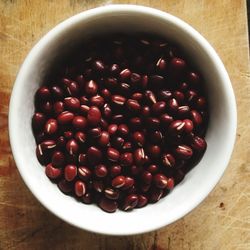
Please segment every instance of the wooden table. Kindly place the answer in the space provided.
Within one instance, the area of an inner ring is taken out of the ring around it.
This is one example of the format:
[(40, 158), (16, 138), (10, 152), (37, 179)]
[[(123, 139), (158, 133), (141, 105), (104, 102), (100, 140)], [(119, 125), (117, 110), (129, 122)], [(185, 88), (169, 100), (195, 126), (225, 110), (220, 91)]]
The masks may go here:
[(247, 34), (246, 2), (242, 0), (199, 0), (187, 1), (163, 0), (155, 1), (147, 0), (127, 1), (127, 3), (140, 4), (157, 8), (175, 15), (189, 23), (208, 39), (220, 55), (229, 73), (237, 99), (238, 111), (238, 124), (237, 139), (232, 157), (227, 170), (220, 182), (206, 200), (189, 215), (175, 223), (158, 231), (136, 236), (124, 237), (113, 237), (94, 234), (77, 229), (69, 225), (57, 218), (40, 205), (27, 188), (23, 182), (14, 163), (9, 144), (8, 133), (8, 105), (12, 87), (19, 68), (26, 55), (38, 39), (59, 22), (74, 14), (93, 7), (114, 3), (124, 3), (124, 1), (111, 1), (49, 0), (29, 1), (1, 0), (0, 5), (0, 55), (1, 59), (0, 70), (0, 249), (36, 249), (107, 249), (111, 250), (116, 249), (165, 249), (198, 249), (230, 249), (237, 250), (250, 249), (250, 156), (249, 109), (250, 105), (249, 64), (249, 52)]

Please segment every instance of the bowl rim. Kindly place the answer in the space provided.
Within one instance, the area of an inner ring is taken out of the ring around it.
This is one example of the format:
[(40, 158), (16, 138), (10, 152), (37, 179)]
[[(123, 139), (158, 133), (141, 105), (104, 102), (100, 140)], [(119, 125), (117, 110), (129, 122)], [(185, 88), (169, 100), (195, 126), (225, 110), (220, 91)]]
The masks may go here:
[[(229, 162), (233, 149), (236, 137), (237, 121), (236, 101), (230, 79), (226, 70), (221, 60), (215, 51), (205, 38), (197, 31), (188, 24), (177, 17), (163, 11), (149, 7), (139, 5), (125, 4), (112, 4), (87, 10), (70, 17), (57, 25), (42, 37), (29, 52), (20, 68), (12, 90), (9, 107), (9, 116), (8, 120), (9, 126), (9, 135), (11, 148), (16, 165), (26, 185), (29, 189), (42, 205), (55, 215), (64, 221), (81, 229), (97, 233), (109, 235), (131, 235), (144, 233), (159, 229), (178, 220), (189, 213), (203, 201), (214, 188), (221, 178)], [(207, 188), (205, 192), (193, 202), (191, 206), (183, 210), (181, 216), (178, 214), (172, 218), (167, 220), (160, 220), (156, 223), (147, 227), (140, 231), (130, 230), (126, 229), (117, 231), (111, 228), (105, 232), (95, 227), (74, 222), (71, 221), (62, 214), (59, 214), (52, 205), (48, 204), (44, 198), (38, 194), (36, 190), (29, 181), (28, 175), (23, 167), (19, 164), (21, 156), (18, 152), (18, 145), (15, 139), (15, 134), (16, 132), (13, 124), (16, 118), (15, 107), (16, 98), (19, 96), (18, 89), (22, 83), (22, 77), (25, 72), (29, 71), (29, 67), (34, 57), (43, 46), (55, 36), (61, 33), (63, 29), (68, 28), (72, 25), (87, 19), (92, 16), (106, 14), (110, 14), (117, 11), (120, 12), (122, 11), (131, 12), (139, 14), (146, 14), (154, 18), (161, 18), (176, 25), (187, 33), (202, 46), (202, 47), (210, 56), (219, 69), (223, 81), (227, 87), (227, 100), (230, 100), (231, 108), (230, 112), (231, 128), (232, 135), (229, 139), (228, 146), (228, 155), (223, 167), (221, 167), (221, 172), (217, 173), (216, 177), (213, 182)]]

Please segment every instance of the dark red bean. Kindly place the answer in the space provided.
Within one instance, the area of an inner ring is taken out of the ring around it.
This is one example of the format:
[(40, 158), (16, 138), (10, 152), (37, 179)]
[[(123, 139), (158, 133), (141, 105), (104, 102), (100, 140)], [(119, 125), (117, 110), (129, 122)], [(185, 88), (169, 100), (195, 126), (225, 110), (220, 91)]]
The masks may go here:
[(161, 189), (155, 188), (151, 190), (150, 194), (148, 199), (150, 203), (155, 203), (157, 202), (161, 199), (163, 195), (163, 190)]
[(177, 112), (179, 116), (180, 117), (185, 118), (183, 117), (188, 117), (190, 113), (190, 109), (189, 106), (185, 106), (187, 105), (183, 106), (179, 106)]
[(179, 145), (175, 150), (176, 155), (182, 159), (188, 159), (193, 155), (193, 151), (192, 150), (189, 146), (185, 145)]
[(120, 155), (119, 151), (114, 148), (110, 147), (107, 149), (107, 158), (111, 161), (113, 162), (117, 162), (119, 160), (120, 156)]
[(64, 170), (64, 176), (67, 181), (69, 181), (69, 182), (74, 180), (77, 175), (77, 167), (74, 165), (67, 165)]
[(66, 144), (66, 148), (67, 152), (71, 155), (73, 155), (77, 154), (78, 150), (79, 150), (79, 146), (76, 140), (74, 139), (70, 139)]
[(167, 188), (170, 190), (171, 190), (174, 188), (175, 182), (174, 184), (174, 179), (172, 178), (168, 178)]
[(154, 130), (156, 131), (152, 131), (152, 133), (150, 135), (150, 141), (154, 144), (161, 144), (163, 140), (163, 136), (161, 132), (162, 131)]
[(145, 143), (145, 137), (143, 133), (138, 131), (137, 131), (133, 133), (132, 136), (134, 142), (140, 147), (142, 147)]
[(75, 188), (75, 193), (77, 197), (83, 197), (81, 196), (85, 195), (86, 191), (86, 186), (84, 182), (80, 181), (76, 181), (75, 183), (74, 190)]
[(54, 151), (52, 155), (52, 164), (54, 167), (58, 167), (59, 168), (64, 166), (65, 160), (64, 154), (60, 151)]
[(56, 146), (59, 148), (64, 149), (64, 148), (66, 144), (66, 140), (64, 136), (59, 136), (56, 142)]
[(80, 96), (79, 99), (81, 105), (88, 105), (89, 103), (89, 99), (85, 96)]
[(149, 117), (151, 115), (151, 111), (149, 106), (145, 106), (141, 108), (143, 109), (141, 111), (142, 117)]
[(149, 185), (152, 181), (153, 176), (152, 175), (149, 171), (144, 171), (141, 176), (141, 178), (142, 182)]
[(41, 111), (44, 113), (48, 115), (52, 115), (51, 114), (53, 110), (53, 106), (51, 102), (49, 101), (45, 101), (47, 102), (42, 103), (40, 106)]
[(125, 179), (125, 183), (123, 187), (120, 189), (125, 190), (127, 190), (131, 188), (132, 188), (135, 183), (135, 180), (132, 178), (128, 176), (126, 176)]
[(130, 119), (129, 122), (130, 128), (133, 130), (139, 130), (141, 128), (142, 124), (141, 118), (137, 117), (134, 117)]
[(119, 106), (123, 106), (125, 104), (126, 100), (126, 98), (120, 95), (113, 95), (111, 98), (112, 103), (113, 103)]
[(160, 71), (162, 71), (166, 70), (167, 66), (167, 63), (165, 59), (161, 57), (162, 58), (159, 58), (156, 64), (156, 68)]
[(163, 113), (160, 117), (160, 120), (163, 126), (166, 127), (172, 122), (173, 122), (173, 117), (169, 115), (166, 113), (164, 115)]
[(160, 91), (159, 92), (159, 98), (161, 101), (165, 101), (166, 102), (172, 98), (172, 92), (168, 90), (162, 90)]
[(199, 126), (202, 122), (202, 117), (199, 112), (195, 110), (191, 110), (191, 114), (190, 112), (191, 116), (191, 119), (193, 122), (195, 126)]
[(180, 83), (179, 88), (179, 90), (184, 92), (188, 90), (189, 85), (185, 82), (181, 82), (183, 83)]
[(122, 147), (122, 151), (125, 152), (130, 152), (132, 149), (132, 143), (128, 141), (124, 143)]
[(206, 99), (203, 97), (199, 97), (196, 101), (195, 107), (200, 110), (205, 108), (206, 106)]
[(190, 84), (191, 83), (193, 86), (197, 86), (199, 84), (200, 80), (200, 76), (195, 72), (189, 72), (188, 76), (188, 80)]
[(155, 130), (159, 129), (160, 125), (160, 120), (158, 118), (152, 117), (148, 117), (146, 120), (146, 125), (147, 125), (149, 129), (154, 130)]
[(134, 153), (134, 159), (135, 163), (139, 165), (143, 165), (145, 162), (145, 153), (143, 148), (139, 148), (135, 150)]
[(53, 97), (55, 100), (59, 100), (63, 99), (64, 94), (63, 91), (59, 86), (55, 85), (51, 87), (51, 93)]
[(136, 73), (132, 73), (130, 76), (130, 80), (132, 84), (136, 84), (140, 83), (141, 79), (141, 75), (140, 75)]
[[(42, 152), (50, 150), (56, 147), (56, 144), (54, 140), (47, 140), (43, 141), (40, 145), (41, 151), (44, 151)], [(38, 146), (39, 148), (39, 145)]]
[(41, 130), (44, 126), (46, 122), (46, 118), (44, 114), (42, 113), (36, 112), (33, 116), (32, 121), (32, 125), (34, 130), (36, 131)]
[(51, 119), (47, 120), (47, 121), (45, 125), (45, 129), (44, 129), (47, 134), (51, 135), (56, 133), (58, 129), (57, 119), (56, 121), (56, 119)]
[(100, 137), (98, 139), (98, 144), (103, 147), (109, 146), (110, 142), (110, 136), (108, 132), (106, 131), (102, 131)]
[(148, 145), (147, 150), (147, 151), (150, 156), (151, 157), (155, 159), (159, 158), (161, 153), (161, 149), (160, 146), (156, 145)]
[(64, 98), (64, 105), (67, 110), (72, 111), (77, 111), (80, 107), (80, 102), (78, 98), (74, 97), (66, 97), (68, 98)]
[(91, 193), (87, 193), (81, 197), (83, 203), (87, 204), (91, 204), (93, 201), (93, 194)]
[(141, 106), (138, 102), (137, 100), (129, 99), (128, 99), (126, 103), (126, 105), (129, 110), (133, 112), (139, 112), (141, 108)]
[(87, 157), (90, 164), (95, 165), (101, 162), (102, 158), (102, 152), (97, 148), (93, 146), (91, 146), (87, 151)]
[(102, 197), (102, 198), (99, 203), (100, 208), (104, 210), (106, 212), (112, 213), (115, 212), (118, 207), (118, 205), (116, 201), (105, 198), (107, 197)]
[(102, 112), (104, 117), (107, 119), (109, 119), (112, 115), (112, 110), (109, 104), (106, 103), (103, 108), (103, 112)]
[(163, 76), (159, 75), (151, 75), (150, 77), (150, 81), (153, 88), (159, 88), (163, 86), (164, 85), (164, 81), (165, 81)]
[(162, 163), (165, 167), (169, 167), (171, 168), (175, 166), (175, 159), (173, 155), (169, 153), (166, 153), (162, 155)]
[(131, 74), (131, 71), (129, 69), (125, 69), (121, 71), (119, 75), (120, 75), (120, 79), (123, 81), (124, 81), (130, 78)]
[(168, 180), (166, 176), (162, 174), (156, 174), (156, 176), (155, 174), (153, 178), (154, 184), (155, 184), (157, 188), (164, 189), (168, 186), (167, 185)]
[(169, 100), (168, 103), (168, 108), (169, 112), (173, 113), (177, 112), (179, 106), (177, 100), (174, 98), (173, 98)]
[(157, 102), (156, 99), (156, 98), (153, 92), (149, 90), (146, 90), (144, 96), (145, 94), (145, 99), (147, 100), (149, 104), (153, 104)]
[(184, 69), (185, 71), (186, 66), (186, 62), (183, 59), (175, 57), (170, 61), (172, 62), (170, 62), (172, 67), (176, 74), (181, 73)]
[(120, 164), (123, 166), (131, 166), (133, 163), (133, 154), (128, 152), (124, 152), (126, 153), (121, 154), (120, 159)]
[(88, 123), (93, 126), (94, 126), (98, 125), (101, 119), (101, 113), (98, 107), (94, 106), (91, 106), (88, 112), (87, 119)]
[(86, 82), (85, 87), (85, 93), (90, 96), (92, 96), (96, 95), (98, 90), (98, 86), (96, 82), (93, 80), (89, 80), (91, 81)]
[(191, 146), (194, 149), (198, 151), (204, 151), (206, 149), (207, 145), (206, 141), (202, 138), (198, 136), (195, 136), (192, 141)]
[(79, 92), (79, 86), (77, 82), (72, 81), (68, 84), (67, 85), (66, 89), (69, 95), (72, 96), (78, 96)]
[(118, 125), (116, 124), (110, 124), (108, 128), (108, 132), (110, 135), (114, 135), (117, 131), (118, 129)]
[(143, 167), (140, 165), (141, 166), (135, 165), (133, 165), (133, 167), (132, 165), (130, 169), (131, 175), (136, 176), (137, 176), (143, 171)]
[(112, 180), (112, 183), (111, 183), (114, 188), (120, 188), (124, 186), (125, 184), (125, 177), (121, 175), (117, 176)]
[(48, 178), (49, 177), (51, 179), (56, 179), (61, 176), (62, 172), (60, 168), (57, 168), (53, 167), (53, 166), (51, 163), (47, 165), (45, 169), (45, 172)]
[(86, 105), (81, 105), (79, 110), (79, 114), (86, 116), (88, 114), (90, 107)]
[(185, 122), (184, 122), (180, 120), (176, 120), (172, 122), (169, 126), (168, 131), (171, 135), (175, 135), (180, 134), (184, 131), (185, 127)]
[(50, 100), (51, 94), (49, 88), (48, 88), (44, 86), (41, 87), (37, 90), (36, 95), (39, 100), (46, 101)]
[(122, 169), (120, 165), (115, 165), (111, 166), (109, 170), (111, 178), (112, 177), (113, 177), (117, 176), (121, 174)]
[(55, 114), (58, 115), (66, 110), (64, 108), (64, 103), (62, 101), (58, 101), (54, 103), (53, 108)]
[(114, 115), (112, 118), (112, 123), (119, 124), (124, 123), (124, 115), (122, 114), (116, 114), (118, 115)]
[(93, 183), (93, 188), (96, 192), (101, 193), (103, 192), (105, 187), (104, 186), (104, 182), (101, 180), (94, 180)]
[(132, 94), (131, 99), (138, 100), (136, 101), (141, 101), (143, 98), (143, 94), (139, 92), (136, 92)]
[(185, 98), (184, 94), (182, 92), (178, 91), (174, 91), (173, 93), (173, 97), (176, 99), (179, 104), (183, 103), (183, 102)]
[(95, 95), (97, 96), (93, 96), (90, 100), (90, 104), (96, 106), (100, 108), (104, 105), (104, 101), (105, 102), (103, 97), (99, 95)]
[(101, 136), (101, 132), (102, 132), (100, 127), (94, 127), (96, 128), (91, 128), (88, 132), (90, 137), (95, 138), (99, 138)]
[(184, 130), (186, 133), (191, 133), (193, 130), (193, 122), (189, 119), (184, 119), (183, 122), (185, 123)]
[(58, 123), (62, 125), (70, 124), (72, 121), (74, 117), (74, 114), (68, 111), (64, 111), (66, 112), (63, 112), (60, 114), (59, 115), (57, 118)]
[(191, 104), (196, 100), (197, 96), (198, 96), (196, 91), (192, 90), (188, 90), (186, 94), (186, 96), (187, 102)]
[(117, 76), (119, 74), (120, 70), (120, 68), (118, 64), (112, 64), (109, 69), (110, 72), (113, 76)]
[(141, 208), (147, 205), (148, 201), (147, 197), (145, 195), (139, 194), (138, 197), (138, 202), (136, 207), (139, 208)]
[(84, 144), (86, 140), (86, 134), (80, 131), (76, 132), (76, 133), (74, 137), (79, 144)]
[(64, 179), (62, 179), (58, 184), (59, 189), (64, 193), (67, 194), (71, 193), (73, 189), (72, 185), (73, 184), (69, 182)]
[(80, 153), (78, 156), (78, 163), (81, 165), (86, 165), (87, 163), (87, 154), (83, 153)]
[(161, 102), (157, 102), (152, 105), (152, 112), (155, 114), (153, 115), (158, 115), (156, 116), (163, 114), (166, 110), (166, 103), (163, 101), (159, 101)]
[(101, 164), (100, 164), (96, 166), (95, 167), (94, 171), (96, 176), (102, 178), (107, 176), (108, 172), (107, 167), (105, 165)]
[(122, 136), (127, 136), (129, 133), (129, 129), (127, 125), (125, 124), (120, 124), (118, 127), (117, 132)]
[(92, 69), (99, 73), (103, 73), (105, 71), (105, 67), (104, 63), (100, 60), (95, 60), (93, 63), (92, 67), (94, 68)]
[(125, 199), (122, 209), (125, 211), (127, 211), (131, 210), (137, 206), (138, 202), (138, 196), (134, 194), (129, 194), (131, 195), (128, 195)]
[(101, 91), (101, 95), (105, 100), (106, 101), (110, 100), (111, 96), (111, 92), (107, 89), (102, 89)]
[(69, 139), (73, 138), (73, 132), (71, 131), (65, 131), (64, 133), (64, 137), (67, 139)]
[(152, 164), (147, 167), (147, 171), (151, 173), (152, 174), (154, 174), (158, 172), (159, 170), (158, 166), (154, 164)]
[(78, 166), (78, 176), (81, 180), (85, 181), (89, 180), (92, 174), (89, 168), (88, 168), (84, 166), (80, 166), (79, 168)]
[(111, 188), (106, 188), (104, 191), (104, 193), (105, 197), (111, 200), (118, 200), (120, 192), (118, 190)]

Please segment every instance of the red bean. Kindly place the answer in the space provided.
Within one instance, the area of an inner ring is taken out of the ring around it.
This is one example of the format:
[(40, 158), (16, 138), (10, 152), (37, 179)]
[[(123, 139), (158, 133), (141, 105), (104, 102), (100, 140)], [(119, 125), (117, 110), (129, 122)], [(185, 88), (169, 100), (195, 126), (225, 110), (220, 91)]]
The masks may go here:
[(134, 194), (129, 194), (131, 195), (128, 195), (125, 199), (123, 206), (123, 210), (127, 211), (130, 210), (131, 210), (137, 206), (138, 202), (138, 196)]
[(64, 170), (64, 176), (67, 181), (73, 181), (77, 175), (77, 167), (74, 165), (67, 165)]
[(98, 90), (98, 86), (96, 82), (93, 80), (89, 80), (91, 81), (86, 82), (85, 87), (85, 93), (90, 96), (92, 96), (96, 95)]
[(68, 98), (64, 98), (64, 105), (67, 110), (72, 111), (77, 111), (80, 107), (80, 102), (78, 98), (74, 97), (66, 97)]
[(134, 157), (135, 163), (139, 165), (143, 165), (145, 162), (145, 153), (143, 148), (139, 148), (135, 150), (134, 153)]
[(73, 155), (77, 154), (78, 150), (79, 150), (79, 146), (75, 139), (70, 139), (66, 144), (66, 148), (67, 152), (71, 155)]
[(99, 204), (100, 208), (101, 208), (105, 211), (111, 213), (115, 212), (118, 207), (118, 205), (116, 201), (108, 199), (105, 197), (103, 197), (100, 202)]
[(175, 159), (172, 154), (169, 153), (165, 153), (164, 155), (163, 153), (162, 160), (163, 165), (167, 167), (171, 167), (171, 168), (175, 166)]
[(202, 117), (198, 111), (194, 110), (192, 110), (191, 113), (191, 119), (193, 122), (195, 126), (199, 126), (202, 122)]
[(43, 86), (39, 88), (36, 93), (38, 99), (43, 101), (47, 101), (50, 100), (51, 94), (49, 88), (48, 88), (44, 86)]
[(74, 114), (68, 111), (64, 111), (66, 112), (63, 112), (60, 114), (59, 115), (57, 118), (58, 123), (62, 125), (70, 124), (72, 121), (74, 117)]
[(141, 178), (143, 182), (144, 183), (149, 185), (151, 182), (153, 177), (151, 173), (148, 171), (144, 171), (141, 176)]
[(109, 170), (110, 172), (110, 176), (113, 177), (117, 176), (121, 174), (122, 169), (120, 165), (115, 165), (111, 166)]
[(113, 95), (111, 98), (112, 102), (117, 105), (119, 106), (123, 106), (125, 104), (126, 100), (126, 98), (120, 95)]
[(119, 196), (119, 191), (115, 189), (111, 188), (106, 188), (104, 191), (104, 193), (105, 197), (111, 200), (118, 200)]
[(156, 115), (158, 116), (159, 115), (165, 112), (166, 108), (166, 103), (163, 101), (159, 101), (161, 102), (157, 102), (152, 105), (152, 112)]
[(120, 162), (122, 166), (131, 166), (133, 163), (133, 154), (128, 152), (121, 154), (120, 158)]
[(98, 107), (94, 106), (91, 106), (88, 112), (87, 119), (88, 123), (93, 126), (99, 125), (97, 124), (100, 122), (101, 118), (101, 113)]
[(141, 208), (147, 205), (148, 201), (147, 197), (144, 195), (140, 194), (139, 196), (138, 194), (138, 202), (136, 207), (139, 208)]
[(59, 168), (64, 166), (65, 160), (64, 154), (60, 151), (54, 151), (54, 153), (52, 155), (52, 165), (55, 167), (59, 167)]
[(60, 170), (62, 169), (58, 168), (53, 167), (53, 166), (51, 163), (47, 165), (45, 169), (45, 172), (47, 176), (51, 179), (56, 179), (60, 176), (61, 176), (62, 171)]
[(44, 114), (42, 113), (36, 112), (33, 116), (32, 120), (32, 124), (33, 128), (35, 131), (40, 130), (43, 128), (46, 122), (46, 118)]
[(67, 194), (71, 193), (73, 189), (72, 184), (64, 179), (63, 179), (58, 183), (58, 187), (63, 193)]
[(81, 180), (86, 181), (90, 178), (92, 173), (91, 173), (90, 169), (84, 166), (80, 166), (78, 169), (78, 175)]
[(116, 176), (112, 181), (112, 186), (115, 188), (120, 188), (124, 186), (125, 184), (125, 177), (120, 175), (121, 176)]
[(177, 155), (178, 156), (182, 159), (188, 159), (193, 155), (193, 151), (192, 150), (189, 146), (185, 145), (179, 145), (175, 150), (175, 152)]
[(184, 131), (185, 127), (185, 122), (184, 122), (180, 120), (176, 120), (174, 121), (169, 125), (168, 132), (172, 135), (180, 134)]
[(76, 131), (75, 137), (76, 141), (80, 144), (84, 144), (86, 140), (86, 134), (80, 131), (78, 131), (77, 133)]
[(57, 120), (50, 118), (52, 119), (47, 120), (46, 124), (45, 125), (45, 132), (50, 135), (51, 135), (56, 133), (58, 128), (57, 121)]
[(166, 176), (162, 174), (156, 174), (153, 178), (155, 184), (157, 188), (164, 189), (168, 186), (167, 185), (168, 180)]
[(53, 109), (55, 114), (58, 115), (66, 110), (64, 108), (64, 103), (61, 101), (57, 101), (59, 102), (55, 102), (53, 106)]
[(102, 152), (97, 148), (93, 146), (91, 146), (87, 151), (87, 157), (90, 164), (95, 165), (101, 162), (102, 158)]
[(84, 195), (85, 195), (86, 191), (86, 186), (84, 182), (80, 181), (76, 181), (75, 184), (74, 189), (75, 187), (75, 192), (76, 196), (81, 197)]
[(119, 151), (114, 148), (110, 147), (107, 149), (107, 158), (111, 161), (113, 162), (117, 162), (119, 160), (120, 156), (120, 155)]
[(106, 131), (102, 131), (100, 137), (98, 139), (98, 144), (103, 147), (109, 146), (110, 142), (110, 136), (108, 132)]
[(134, 132), (132, 136), (134, 141), (138, 146), (142, 147), (145, 143), (145, 138), (143, 133), (138, 131)]
[(105, 165), (101, 164), (100, 164), (96, 166), (95, 165), (95, 169), (94, 171), (96, 176), (101, 178), (105, 177), (108, 173), (108, 171)]
[(192, 144), (191, 142), (191, 147), (196, 150), (199, 151), (204, 151), (206, 149), (207, 145), (206, 141), (202, 138), (198, 136), (195, 136), (193, 139)]
[(187, 133), (191, 133), (193, 129), (193, 123), (190, 119), (186, 119), (182, 121), (185, 123), (184, 127), (184, 131)]

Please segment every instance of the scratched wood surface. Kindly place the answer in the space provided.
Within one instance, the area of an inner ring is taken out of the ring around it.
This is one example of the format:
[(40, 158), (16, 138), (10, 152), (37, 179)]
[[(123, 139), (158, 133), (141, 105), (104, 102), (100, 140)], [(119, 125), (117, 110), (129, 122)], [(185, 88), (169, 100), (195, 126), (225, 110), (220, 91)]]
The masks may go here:
[[(156, 249), (161, 250), (178, 249), (232, 249), (237, 250), (250, 249), (250, 157), (249, 108), (250, 104), (249, 65), (249, 56), (247, 32), (246, 2), (242, 0), (198, 0), (188, 1), (162, 0), (157, 1), (143, 0), (125, 1), (77, 0), (63, 0), (59, 1), (51, 0), (0, 0), (0, 142), (0, 249), (87, 249)], [(24, 184), (20, 176), (13, 160), (9, 144), (7, 123), (8, 113), (8, 105), (12, 87), (19, 68), (27, 53), (39, 38), (59, 22), (74, 14), (90, 8), (111, 3), (130, 3), (146, 5), (166, 11), (183, 19), (192, 25), (209, 40), (221, 57), (229, 73), (237, 99), (238, 109), (238, 126), (237, 139), (233, 155), (227, 170), (221, 181), (205, 201), (189, 215), (175, 223), (158, 231), (137, 236), (123, 237), (113, 237), (94, 234), (77, 229), (69, 225), (57, 218), (40, 205)]]

